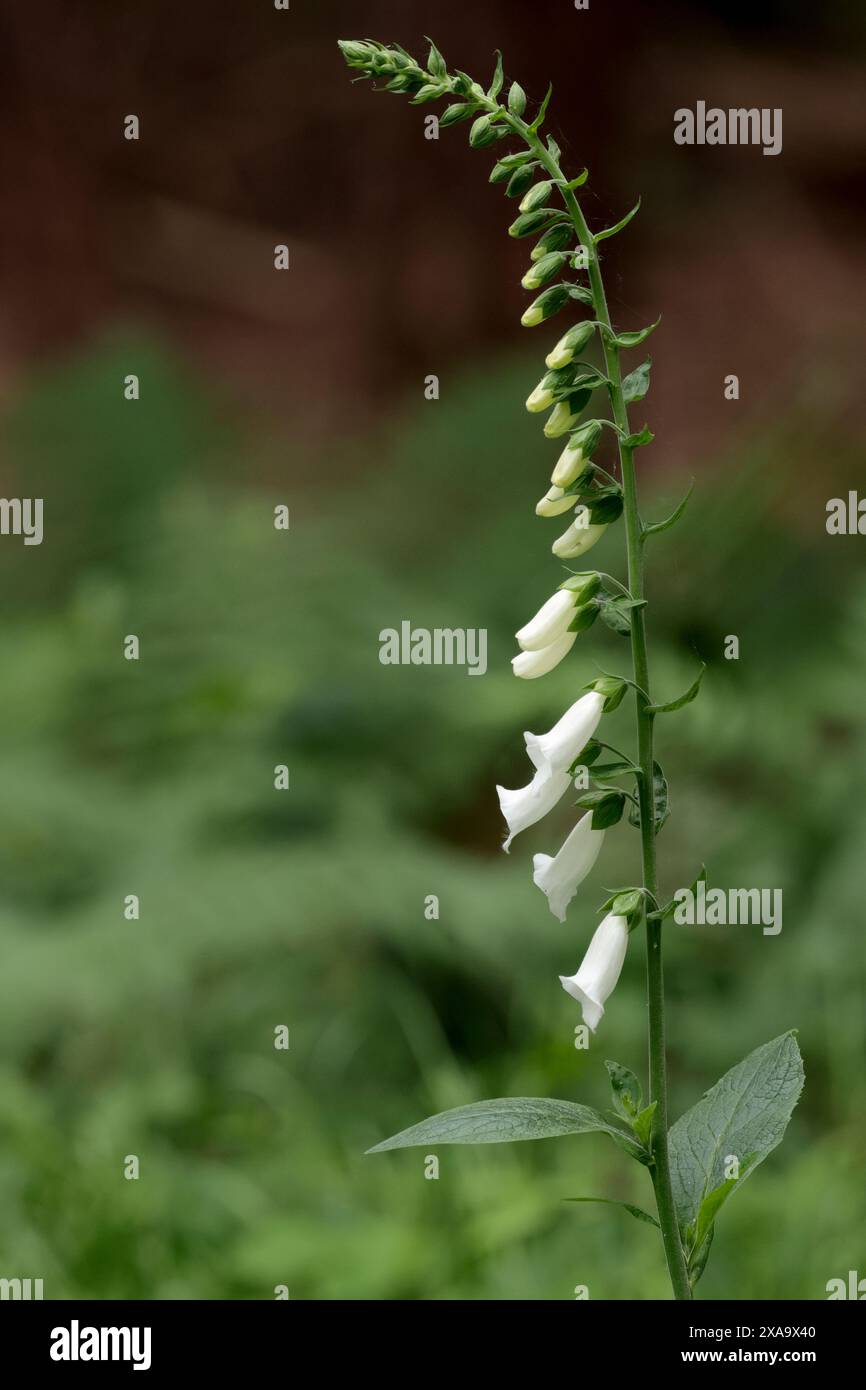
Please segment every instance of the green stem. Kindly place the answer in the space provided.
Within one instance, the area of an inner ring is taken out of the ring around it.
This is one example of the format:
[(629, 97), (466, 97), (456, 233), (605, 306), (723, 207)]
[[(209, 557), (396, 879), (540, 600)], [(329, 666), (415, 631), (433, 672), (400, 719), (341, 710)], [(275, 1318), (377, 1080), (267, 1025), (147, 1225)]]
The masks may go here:
[[(692, 1293), (674, 1207), (668, 1147), (668, 1115), (661, 921), (646, 919), (648, 1028), (650, 1100), (656, 1102), (650, 1146), (652, 1155), (651, 1172), (668, 1269), (675, 1299), (688, 1300)], [(613, 415), (618, 428), (628, 565), (628, 588), (635, 600), (644, 598), (644, 530), (638, 507), (633, 451), (625, 445), (629, 427), (618, 348), (612, 340), (612, 326), (596, 249), (581, 208), (572, 190), (561, 187), (562, 196), (580, 242), (590, 252), (588, 275), (597, 321), (611, 331), (601, 335)], [(644, 886), (656, 901), (658, 896), (654, 820), (653, 769), (653, 715), (647, 711), (650, 691), (645, 608), (635, 608), (631, 616), (631, 643), (634, 682), (645, 694), (635, 691), (639, 775), (638, 784)], [(508, 122), (522, 136), (553, 180), (564, 180), (559, 163), (536, 134), (520, 119), (509, 115)]]

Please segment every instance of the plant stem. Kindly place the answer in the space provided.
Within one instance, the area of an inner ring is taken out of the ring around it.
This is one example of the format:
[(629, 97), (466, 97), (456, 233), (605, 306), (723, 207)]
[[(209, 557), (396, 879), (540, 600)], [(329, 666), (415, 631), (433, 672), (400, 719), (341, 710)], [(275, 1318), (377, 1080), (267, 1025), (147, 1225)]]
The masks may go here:
[[(572, 190), (563, 187), (564, 177), (558, 161), (536, 134), (521, 119), (508, 115), (509, 124), (522, 136), (547, 172), (560, 183), (560, 190), (580, 243), (589, 249), (588, 277), (597, 321), (604, 326), (601, 335), (614, 420), (621, 432), (619, 442), (628, 566), (628, 587), (633, 599), (644, 599), (644, 530), (638, 507), (633, 451), (624, 443), (629, 433), (628, 411), (623, 392), (619, 350), (612, 340), (612, 327), (596, 248), (581, 208)], [(668, 1147), (668, 1115), (661, 921), (646, 918), (648, 1028), (650, 1101), (656, 1101), (650, 1145), (652, 1156), (651, 1172), (668, 1269), (675, 1299), (690, 1300), (692, 1293), (674, 1208)], [(631, 610), (631, 644), (634, 681), (644, 694), (635, 691), (639, 775), (638, 784), (644, 886), (657, 902), (658, 889), (655, 844), (653, 773), (653, 716), (646, 708), (651, 703), (645, 615), (644, 607)]]

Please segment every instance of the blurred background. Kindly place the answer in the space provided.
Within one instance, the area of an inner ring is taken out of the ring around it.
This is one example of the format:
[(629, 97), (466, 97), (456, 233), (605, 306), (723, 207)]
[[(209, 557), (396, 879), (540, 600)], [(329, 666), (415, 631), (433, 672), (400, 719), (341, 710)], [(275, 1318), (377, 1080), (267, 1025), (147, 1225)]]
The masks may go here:
[[(863, 10), (840, 3), (568, 4), (292, 1), (289, 12), (216, 0), (16, 4), (0, 4), (2, 494), (45, 498), (45, 543), (0, 537), (0, 1277), (44, 1278), (46, 1298), (270, 1298), (281, 1283), (298, 1299), (566, 1299), (583, 1282), (594, 1299), (668, 1296), (658, 1233), (612, 1207), (563, 1206), (564, 1196), (597, 1195), (650, 1204), (649, 1179), (603, 1137), (440, 1152), (440, 1181), (425, 1181), (423, 1149), (365, 1159), (369, 1144), (439, 1109), (495, 1094), (555, 1095), (607, 1106), (604, 1057), (646, 1070), (641, 940), (589, 1053), (573, 1048), (577, 1012), (556, 977), (575, 970), (606, 888), (636, 880), (637, 837), (615, 831), (563, 928), (531, 885), (531, 852), (556, 848), (573, 819), (566, 806), (503, 854), (495, 786), (528, 780), (520, 730), (547, 728), (599, 666), (625, 668), (627, 645), (597, 627), (555, 673), (533, 684), (512, 679), (513, 634), (559, 581), (548, 546), (559, 525), (533, 516), (558, 450), (522, 408), (557, 329), (521, 330), (526, 245), (504, 235), (513, 213), (461, 126), (425, 140), (422, 109), (349, 82), (335, 40), (372, 35), (423, 55), (430, 32), (451, 64), (489, 81), (495, 47), (536, 102), (554, 81), (550, 123), (570, 170), (591, 169), (584, 207), (596, 228), (616, 220), (642, 195), (640, 217), (604, 250), (614, 321), (636, 329), (658, 316), (651, 394), (632, 418), (657, 434), (638, 457), (647, 515), (665, 516), (694, 475), (697, 490), (683, 522), (652, 548), (649, 611), (656, 694), (671, 697), (708, 661), (701, 699), (658, 729), (674, 810), (658, 844), (667, 894), (707, 861), (712, 884), (784, 889), (784, 928), (666, 926), (672, 1114), (677, 1116), (744, 1053), (790, 1027), (799, 1028), (807, 1085), (784, 1144), (723, 1214), (701, 1296), (738, 1299), (823, 1298), (828, 1279), (866, 1270), (864, 840), (866, 586), (861, 537), (827, 537), (825, 503), (862, 483)], [(784, 152), (674, 145), (673, 111), (697, 103), (783, 108)], [(489, 673), (379, 665), (379, 629), (412, 624), (489, 630)], [(623, 532), (614, 527), (592, 556), (599, 568), (623, 573)], [(605, 736), (620, 747), (632, 737), (625, 705)], [(291, 271), (273, 270), (274, 244), (290, 246)], [(290, 506), (291, 531), (274, 531), (273, 507)], [(138, 663), (121, 658), (128, 632), (142, 641)], [(141, 400), (124, 400), (126, 374), (140, 375)], [(141, 921), (123, 918), (129, 893), (141, 895)], [(277, 763), (290, 767), (290, 791), (273, 790)], [(140, 116), (140, 140), (122, 138), (127, 114)], [(739, 375), (740, 400), (724, 400), (726, 374)], [(740, 661), (722, 659), (729, 634), (740, 637)], [(127, 1154), (139, 1155), (140, 1180), (123, 1179)], [(426, 895), (440, 897), (439, 921), (424, 919)], [(424, 400), (427, 374), (440, 377), (440, 399)], [(290, 1028), (290, 1051), (273, 1049), (278, 1025)]]

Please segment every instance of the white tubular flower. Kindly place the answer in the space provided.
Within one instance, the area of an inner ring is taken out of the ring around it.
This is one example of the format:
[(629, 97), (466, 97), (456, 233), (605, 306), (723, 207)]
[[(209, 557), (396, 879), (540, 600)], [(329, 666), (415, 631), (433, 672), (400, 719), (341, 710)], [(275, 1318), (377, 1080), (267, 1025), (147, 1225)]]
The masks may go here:
[(577, 633), (566, 632), (555, 641), (539, 650), (522, 651), (512, 659), (513, 673), (520, 678), (533, 679), (548, 673), (566, 656), (575, 642)]
[(556, 404), (544, 426), (543, 432), (547, 438), (556, 438), (570, 430), (578, 420), (580, 412), (573, 413), (567, 400), (563, 400)]
[(575, 509), (575, 519), (567, 530), (552, 545), (552, 553), (560, 558), (573, 558), (589, 550), (601, 537), (607, 529), (606, 524), (592, 524), (589, 519), (589, 511), (584, 505)]
[(552, 774), (536, 771), (531, 783), (522, 788), (511, 790), (500, 786), (496, 787), (502, 813), (508, 826), (508, 834), (502, 848), (507, 852), (514, 837), (540, 820), (556, 805), (569, 786), (571, 780), (566, 772)]
[(596, 860), (604, 838), (604, 830), (593, 830), (591, 826), (592, 812), (588, 811), (576, 824), (555, 857), (544, 854), (535, 854), (534, 859), (533, 882), (546, 894), (551, 912), (561, 922), (565, 922), (567, 907), (580, 884), (591, 870)]
[(549, 517), (560, 515), (571, 509), (574, 501), (573, 494), (567, 494), (562, 487), (552, 486), (536, 506), (536, 514), (540, 516)]
[(538, 651), (554, 642), (566, 632), (574, 614), (578, 595), (559, 588), (543, 605), (533, 618), (516, 633), (516, 638), (523, 651)]
[(605, 701), (603, 695), (591, 690), (572, 705), (548, 733), (539, 736), (527, 731), (524, 735), (528, 756), (538, 771), (547, 773), (566, 772), (594, 734), (601, 718)]
[(541, 382), (534, 389), (526, 401), (526, 409), (533, 413), (544, 412), (554, 403), (554, 392)]
[(554, 468), (551, 477), (551, 482), (555, 486), (566, 488), (572, 484), (586, 471), (588, 461), (585, 457), (580, 446), (574, 447), (570, 444), (565, 447)]
[(604, 1004), (617, 984), (627, 952), (628, 926), (626, 917), (609, 913), (596, 929), (578, 972), (572, 977), (560, 977), (563, 988), (581, 1004), (584, 1021), (594, 1033), (604, 1014)]

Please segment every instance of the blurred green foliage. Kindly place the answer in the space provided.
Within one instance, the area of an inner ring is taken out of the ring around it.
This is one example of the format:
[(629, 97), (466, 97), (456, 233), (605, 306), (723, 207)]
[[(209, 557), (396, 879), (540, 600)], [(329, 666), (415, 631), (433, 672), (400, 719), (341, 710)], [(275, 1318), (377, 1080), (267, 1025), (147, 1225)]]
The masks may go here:
[[(533, 503), (545, 488), (553, 450), (519, 406), (534, 369), (520, 360), (475, 374), (440, 402), (418, 405), (386, 439), (344, 445), (340, 476), (305, 494), (247, 486), (243, 430), (157, 346), (113, 342), (39, 377), (8, 421), (23, 492), (47, 498), (43, 548), (3, 541), (0, 864), (0, 1275), (44, 1278), (48, 1297), (268, 1298), (284, 1283), (294, 1298), (569, 1298), (580, 1283), (597, 1299), (667, 1296), (658, 1232), (611, 1208), (563, 1204), (564, 1196), (599, 1195), (650, 1204), (647, 1177), (601, 1136), (440, 1153), (440, 1181), (424, 1180), (422, 1150), (365, 1159), (366, 1146), (438, 1109), (495, 1094), (552, 1094), (606, 1106), (605, 1056), (645, 1070), (642, 942), (637, 939), (590, 1053), (573, 1048), (577, 1011), (556, 978), (576, 968), (606, 888), (635, 880), (638, 837), (625, 826), (610, 834), (593, 876), (561, 928), (530, 881), (531, 851), (556, 848), (574, 814), (566, 806), (501, 856), (495, 781), (518, 786), (528, 777), (520, 730), (549, 726), (598, 666), (627, 668), (627, 644), (598, 628), (544, 681), (511, 678), (512, 635), (558, 580)], [(866, 948), (863, 935), (866, 587), (854, 540), (827, 540), (820, 506), (788, 508), (821, 435), (813, 412), (702, 470), (687, 518), (652, 550), (650, 617), (657, 697), (677, 694), (703, 658), (711, 664), (699, 701), (658, 726), (674, 812), (659, 841), (665, 889), (689, 882), (704, 859), (715, 885), (783, 887), (784, 931), (773, 939), (750, 927), (666, 928), (673, 1115), (748, 1051), (789, 1027), (799, 1028), (807, 1086), (784, 1145), (724, 1213), (701, 1295), (725, 1298), (824, 1298), (826, 1280), (866, 1266), (863, 1165)], [(378, 632), (407, 618), (419, 625), (488, 628), (489, 672), (380, 666)], [(621, 573), (622, 533), (615, 527), (592, 555), (599, 567)], [(684, 480), (650, 486), (649, 515), (665, 515)], [(130, 360), (146, 382), (141, 402), (117, 404)], [(632, 737), (625, 705), (605, 735), (620, 746)], [(275, 503), (292, 506), (290, 533), (272, 529)], [(125, 633), (141, 636), (140, 662), (121, 659)], [(274, 764), (289, 764), (291, 791), (273, 790)], [(740, 661), (721, 660), (726, 634), (740, 636)], [(141, 921), (123, 919), (126, 894), (141, 895)], [(141, 1158), (140, 1181), (123, 1179), (125, 1155)], [(424, 897), (440, 896), (440, 921), (424, 920)], [(277, 1025), (290, 1027), (290, 1051), (273, 1049)]]

